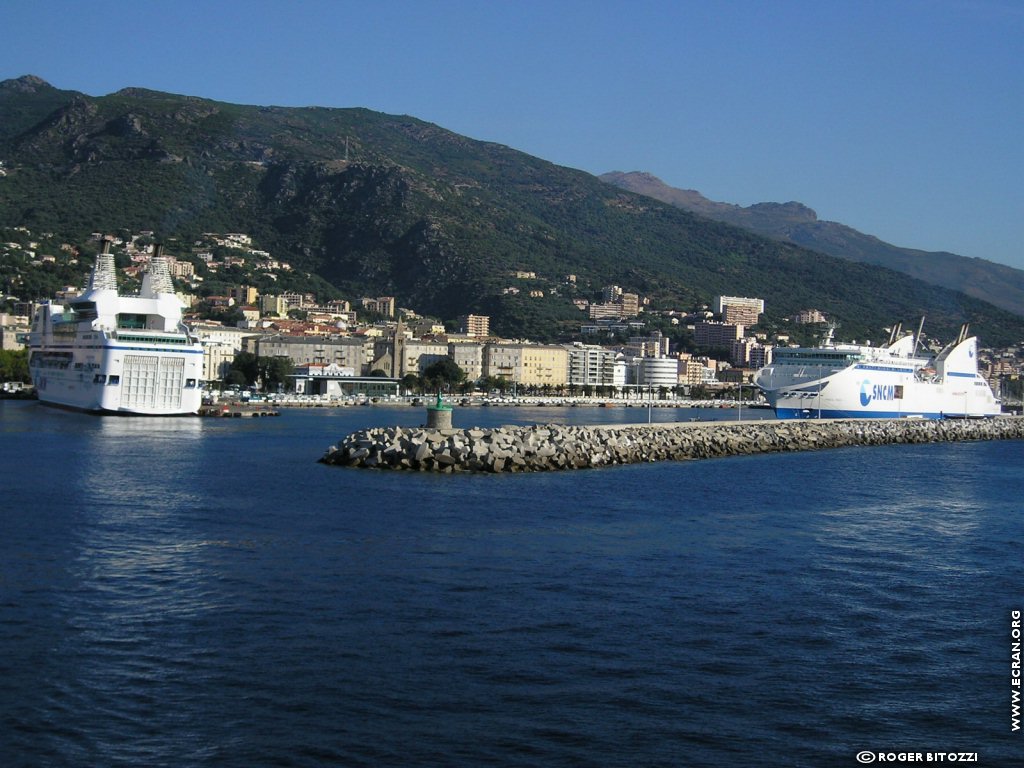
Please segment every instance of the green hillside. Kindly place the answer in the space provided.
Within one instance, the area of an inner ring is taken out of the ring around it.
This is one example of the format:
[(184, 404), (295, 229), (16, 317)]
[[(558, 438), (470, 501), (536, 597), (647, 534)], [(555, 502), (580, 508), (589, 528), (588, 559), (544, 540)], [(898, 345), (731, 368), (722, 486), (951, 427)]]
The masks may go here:
[[(0, 82), (0, 157), (7, 172), (0, 180), (0, 227), (21, 225), (78, 240), (95, 231), (154, 230), (158, 239), (188, 241), (203, 232), (248, 232), (260, 246), (299, 269), (326, 279), (345, 296), (394, 294), (399, 304), (448, 319), (468, 311), (487, 312), (499, 334), (545, 338), (578, 326), (583, 316), (571, 303), (573, 296), (591, 298), (602, 285), (613, 283), (650, 297), (654, 306), (682, 308), (709, 302), (716, 293), (764, 297), (769, 317), (778, 318), (812, 306), (838, 317), (846, 336), (879, 338), (882, 326), (926, 316), (932, 333), (948, 337), (967, 321), (988, 345), (1002, 345), (1024, 338), (1024, 320), (980, 300), (871, 265), (853, 263), (768, 239), (611, 186), (588, 174), (558, 166), (500, 145), (475, 141), (414, 118), (354, 109), (284, 108), (235, 105), (132, 88), (99, 98), (58, 90), (33, 78)], [(513, 270), (535, 271), (537, 280), (515, 279)], [(564, 283), (567, 274), (576, 274), (575, 287)], [(528, 298), (530, 290), (543, 291), (543, 298)]]

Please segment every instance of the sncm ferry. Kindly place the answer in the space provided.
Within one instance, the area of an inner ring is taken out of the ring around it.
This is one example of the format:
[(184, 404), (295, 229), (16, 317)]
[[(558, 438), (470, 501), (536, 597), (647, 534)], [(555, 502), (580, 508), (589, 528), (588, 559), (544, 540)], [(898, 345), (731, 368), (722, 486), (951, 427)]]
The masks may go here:
[(164, 416), (196, 414), (202, 402), (203, 347), (182, 322), (182, 303), (175, 295), (166, 259), (157, 247), (138, 296), (120, 296), (117, 290), (114, 257), (109, 252), (109, 240), (104, 242), (85, 292), (65, 303), (46, 303), (36, 312), (29, 338), (29, 368), (40, 402), (86, 412)]
[(892, 331), (888, 344), (879, 346), (833, 343), (833, 326), (820, 347), (776, 348), (772, 363), (760, 369), (753, 379), (779, 418), (957, 418), (994, 416), (1001, 412), (1001, 406), (986, 380), (977, 371), (977, 337), (969, 336), (966, 324), (961, 330), (957, 340), (932, 357), (917, 355), (920, 332), (903, 335), (898, 324)]

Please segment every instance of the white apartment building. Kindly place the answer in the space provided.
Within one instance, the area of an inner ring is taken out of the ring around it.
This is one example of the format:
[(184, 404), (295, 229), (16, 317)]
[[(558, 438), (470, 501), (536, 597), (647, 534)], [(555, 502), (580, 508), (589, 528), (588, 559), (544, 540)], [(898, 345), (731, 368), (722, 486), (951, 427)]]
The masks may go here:
[(726, 307), (743, 307), (754, 310), (759, 314), (764, 313), (764, 300), (759, 298), (755, 298), (728, 296), (714, 296), (712, 307), (713, 312), (720, 315), (724, 312)]
[[(567, 384), (572, 385), (597, 387), (602, 386), (621, 386), (626, 383), (625, 378), (626, 368), (624, 364), (617, 366), (622, 357), (615, 351), (592, 345), (575, 344), (567, 347)], [(617, 370), (620, 374), (618, 382), (616, 376)]]

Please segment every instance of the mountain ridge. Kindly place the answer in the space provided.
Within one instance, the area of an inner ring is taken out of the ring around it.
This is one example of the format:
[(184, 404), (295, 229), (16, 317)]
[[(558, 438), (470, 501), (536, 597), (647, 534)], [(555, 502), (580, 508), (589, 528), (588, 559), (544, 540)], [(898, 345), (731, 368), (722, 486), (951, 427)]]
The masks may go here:
[(671, 187), (652, 173), (639, 171), (626, 172), (612, 171), (598, 177), (618, 187), (646, 195), (700, 215), (748, 229), (762, 235), (789, 242), (837, 257), (889, 268), (932, 284), (962, 292), (1024, 317), (1024, 270), (975, 257), (966, 257), (944, 251), (932, 252), (893, 245), (843, 224), (819, 219), (815, 211), (802, 203), (792, 201), (784, 203), (766, 202), (745, 206), (709, 200), (696, 190)]
[[(601, 286), (613, 283), (651, 297), (655, 307), (701, 306), (718, 294), (763, 296), (772, 322), (811, 306), (836, 316), (849, 336), (878, 337), (881, 327), (896, 321), (912, 322), (925, 313), (934, 332), (952, 337), (961, 323), (972, 321), (990, 345), (1024, 339), (1024, 320), (977, 299), (931, 286), (885, 269), (834, 258), (697, 215), (497, 143), (477, 141), (416, 118), (350, 108), (248, 106), (133, 88), (97, 98), (21, 78), (0, 83), (0, 155), (7, 173), (0, 180), (0, 225), (21, 225), (84, 240), (93, 231), (146, 230), (185, 242), (203, 232), (244, 232), (299, 271), (327, 280), (344, 296), (395, 295), (399, 303), (448, 320), (468, 312), (491, 314), (494, 331), (511, 337), (570, 336), (586, 318), (573, 304), (573, 298), (597, 299)], [(538, 273), (536, 284), (513, 277), (518, 270)]]

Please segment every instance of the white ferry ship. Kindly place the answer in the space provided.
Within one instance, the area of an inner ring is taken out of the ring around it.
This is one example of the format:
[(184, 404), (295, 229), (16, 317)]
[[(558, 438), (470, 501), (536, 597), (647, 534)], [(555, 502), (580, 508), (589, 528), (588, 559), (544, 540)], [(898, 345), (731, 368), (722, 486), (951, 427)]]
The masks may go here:
[(37, 310), (29, 337), (29, 368), (40, 402), (87, 412), (150, 415), (183, 415), (196, 413), (201, 405), (203, 366), (203, 347), (182, 322), (182, 304), (174, 292), (168, 265), (157, 249), (138, 296), (120, 296), (117, 290), (114, 259), (105, 240), (86, 291), (64, 304), (49, 302)]
[(977, 338), (967, 335), (967, 325), (962, 328), (957, 340), (932, 357), (918, 355), (919, 333), (902, 335), (898, 324), (892, 331), (888, 344), (878, 347), (864, 345), (832, 343), (832, 327), (821, 347), (776, 348), (772, 363), (759, 370), (754, 379), (779, 418), (958, 418), (994, 416), (1001, 412), (1001, 404), (977, 369)]

